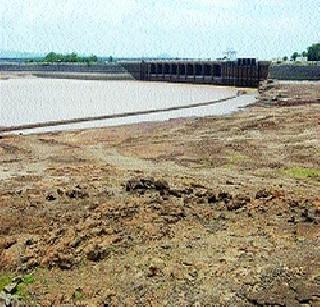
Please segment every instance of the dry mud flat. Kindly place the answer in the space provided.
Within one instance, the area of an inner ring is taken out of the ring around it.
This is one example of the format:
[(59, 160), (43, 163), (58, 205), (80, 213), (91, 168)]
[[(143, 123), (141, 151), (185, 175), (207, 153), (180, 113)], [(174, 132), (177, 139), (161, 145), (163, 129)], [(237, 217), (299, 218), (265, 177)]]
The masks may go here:
[(180, 119), (170, 121), (54, 134), (4, 137), (0, 140), (0, 301), (9, 303), (18, 301), (22, 304), (102, 306), (135, 305), (171, 306), (200, 305), (235, 306), (320, 306), (320, 136), (319, 125), (320, 103), (290, 107), (253, 107), (227, 117), (215, 117)]

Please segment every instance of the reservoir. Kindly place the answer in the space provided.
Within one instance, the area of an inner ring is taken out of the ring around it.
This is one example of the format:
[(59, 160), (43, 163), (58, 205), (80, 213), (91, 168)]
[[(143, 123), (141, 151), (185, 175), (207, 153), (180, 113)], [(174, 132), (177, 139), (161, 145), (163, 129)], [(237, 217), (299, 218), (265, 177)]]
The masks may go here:
[[(17, 79), (0, 80), (0, 127), (6, 127), (60, 120), (68, 120), (76, 118), (110, 115), (125, 112), (131, 112), (151, 110), (183, 106), (196, 103), (211, 102), (237, 95), (238, 89), (230, 87), (207, 85), (175, 84), (151, 82), (129, 81), (68, 80), (60, 79), (21, 78)], [(145, 121), (157, 121), (180, 117), (193, 116), (221, 115), (233, 112), (255, 101), (255, 94), (249, 94), (219, 103), (211, 105), (151, 114), (84, 122), (75, 124), (38, 128), (28, 131), (18, 131), (25, 133), (71, 129), (80, 129), (92, 127), (127, 124)]]

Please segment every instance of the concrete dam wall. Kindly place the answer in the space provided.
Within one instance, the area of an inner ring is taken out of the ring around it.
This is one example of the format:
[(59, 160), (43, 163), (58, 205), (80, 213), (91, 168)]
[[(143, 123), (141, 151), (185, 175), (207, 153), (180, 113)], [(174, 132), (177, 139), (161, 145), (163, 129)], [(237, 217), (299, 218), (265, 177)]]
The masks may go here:
[(121, 65), (133, 75), (135, 79), (149, 81), (160, 81), (205, 84), (230, 85), (238, 86), (257, 87), (260, 81), (267, 79), (269, 70), (270, 62), (261, 61), (257, 62), (255, 58), (240, 58), (234, 61), (157, 61), (134, 63), (121, 63)]
[(28, 64), (24, 63), (18, 64), (0, 64), (0, 72), (5, 73), (29, 73), (36, 76), (47, 78), (61, 78), (84, 79), (101, 79), (116, 80), (120, 79), (125, 80), (129, 80), (134, 79), (130, 73), (122, 66), (116, 63), (95, 64), (91, 65), (85, 64), (67, 64), (63, 63), (43, 64)]
[(271, 79), (282, 80), (298, 80), (296, 81), (308, 80), (313, 81), (320, 80), (320, 63), (317, 64), (319, 65), (294, 65), (286, 64), (288, 65), (283, 64), (279, 65), (271, 65), (269, 71), (269, 78)]

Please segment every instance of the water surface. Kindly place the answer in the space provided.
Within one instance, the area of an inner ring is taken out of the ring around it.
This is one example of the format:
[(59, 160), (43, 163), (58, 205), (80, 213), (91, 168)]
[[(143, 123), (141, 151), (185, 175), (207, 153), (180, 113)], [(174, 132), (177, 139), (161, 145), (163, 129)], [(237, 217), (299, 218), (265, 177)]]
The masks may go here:
[[(206, 85), (177, 84), (131, 81), (105, 81), (46, 79), (29, 78), (31, 79), (12, 79), (0, 81), (0, 126), (11, 126), (58, 120), (65, 120), (74, 118), (107, 115), (124, 112), (140, 111), (185, 105), (193, 103), (212, 101), (232, 96), (237, 93), (237, 89), (229, 87)], [(127, 124), (142, 121), (164, 120), (175, 117), (215, 115), (226, 114), (232, 112), (254, 100), (253, 95), (246, 95), (220, 104), (204, 107), (125, 118), (110, 119), (101, 121), (89, 122), (56, 127), (39, 128), (35, 131), (48, 131), (66, 129), (75, 129), (109, 125)]]

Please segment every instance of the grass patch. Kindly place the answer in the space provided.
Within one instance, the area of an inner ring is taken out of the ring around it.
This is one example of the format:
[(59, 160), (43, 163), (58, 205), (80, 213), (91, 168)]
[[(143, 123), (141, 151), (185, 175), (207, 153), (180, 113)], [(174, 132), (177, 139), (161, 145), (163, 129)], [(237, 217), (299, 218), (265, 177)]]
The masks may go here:
[(235, 153), (231, 154), (227, 157), (228, 159), (230, 164), (238, 164), (247, 160), (247, 157), (237, 152), (233, 152)]
[(77, 301), (81, 300), (85, 298), (84, 292), (80, 289), (79, 289), (75, 290), (75, 291), (73, 295), (74, 299)]
[(9, 284), (10, 284), (11, 280), (12, 280), (12, 276), (8, 274), (0, 273), (0, 292), (4, 290), (5, 287)]
[(226, 163), (223, 165), (225, 169), (231, 170), (235, 167), (237, 167), (242, 164), (247, 162), (248, 161), (248, 157), (239, 153), (240, 152), (231, 152), (233, 153), (228, 153), (225, 155)]
[[(23, 299), (25, 299), (28, 297), (27, 286), (33, 283), (34, 281), (34, 276), (30, 274), (31, 275), (27, 275), (23, 276), (21, 282), (19, 282), (14, 293), (16, 295)], [(6, 286), (10, 284), (13, 280), (13, 277), (15, 276), (8, 274), (4, 273), (0, 273), (0, 292), (4, 290)]]
[(23, 277), (23, 283), (28, 284), (30, 284), (34, 282), (34, 276), (32, 275), (27, 275)]
[(22, 278), (22, 282), (17, 285), (17, 289), (15, 294), (19, 296), (23, 299), (24, 299), (28, 296), (27, 287), (29, 285), (33, 283), (34, 281), (34, 276), (32, 275), (26, 275)]
[(320, 169), (303, 167), (290, 167), (292, 168), (287, 168), (282, 171), (288, 176), (300, 179), (312, 178), (316, 178), (320, 177)]

